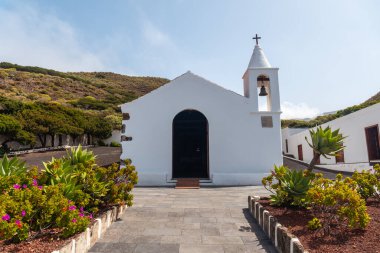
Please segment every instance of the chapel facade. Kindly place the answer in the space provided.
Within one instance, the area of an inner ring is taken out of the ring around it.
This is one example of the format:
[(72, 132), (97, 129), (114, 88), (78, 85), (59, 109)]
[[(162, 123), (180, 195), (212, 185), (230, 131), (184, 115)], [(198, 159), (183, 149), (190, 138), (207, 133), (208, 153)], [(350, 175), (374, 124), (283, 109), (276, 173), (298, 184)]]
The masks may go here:
[(279, 69), (271, 66), (262, 49), (258, 44), (256, 35), (256, 44), (247, 68), (243, 74), (244, 96), (224, 88), (189, 71), (157, 89), (131, 102), (123, 104), (121, 108), (123, 115), (123, 127), (121, 140), (122, 148), (121, 160), (130, 158), (138, 171), (139, 179), (139, 185), (152, 186), (174, 185), (179, 178), (196, 178), (200, 180), (201, 185), (254, 185), (261, 184), (261, 179), (269, 173), (273, 166), (282, 164), (280, 101), (278, 74)]

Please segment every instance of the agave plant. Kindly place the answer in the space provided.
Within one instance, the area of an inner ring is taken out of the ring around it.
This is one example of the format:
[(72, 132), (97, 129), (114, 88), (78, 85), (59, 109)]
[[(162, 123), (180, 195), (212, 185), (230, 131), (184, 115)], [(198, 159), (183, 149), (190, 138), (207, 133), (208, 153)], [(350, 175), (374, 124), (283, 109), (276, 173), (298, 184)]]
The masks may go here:
[(284, 166), (275, 166), (274, 171), (272, 171), (272, 174), (267, 177), (263, 178), (262, 183), (266, 189), (273, 193), (271, 196), (271, 204), (278, 206), (298, 206), (303, 207), (305, 204), (305, 197), (310, 187), (311, 187), (312, 181), (315, 177), (315, 174), (310, 172), (291, 170)]
[(291, 195), (297, 196), (304, 197), (309, 189), (311, 184), (311, 181), (313, 177), (308, 175), (305, 175), (303, 171), (289, 170), (284, 176), (282, 180), (282, 185), (285, 191), (289, 193)]
[(24, 162), (19, 159), (20, 158), (14, 157), (11, 159), (8, 158), (7, 155), (4, 155), (3, 159), (0, 159), (0, 176), (4, 176), (19, 175), (23, 174), (27, 172), (27, 169)]
[(42, 171), (47, 177), (47, 182), (51, 185), (55, 185), (61, 183), (63, 183), (72, 182), (75, 177), (75, 172), (74, 168), (70, 163), (69, 161), (65, 161), (61, 159), (57, 159), (53, 157), (51, 162), (46, 162), (48, 163), (43, 162), (44, 168)]
[(70, 151), (67, 152), (67, 156), (65, 159), (65, 160), (70, 162), (71, 165), (76, 165), (81, 164), (84, 166), (94, 166), (95, 164), (95, 160), (96, 156), (94, 155), (92, 151), (88, 151), (87, 149), (83, 150), (81, 145), (80, 145), (76, 148), (72, 147)]
[(75, 167), (70, 164), (70, 161), (65, 161), (62, 159), (55, 159), (53, 156), (52, 161), (45, 163), (43, 161), (44, 169), (41, 171), (47, 176), (47, 185), (56, 185), (60, 184), (62, 188), (65, 197), (71, 199), (74, 195), (75, 191), (81, 189), (81, 185), (78, 185), (78, 181), (77, 177), (81, 174), (75, 170)]
[(344, 149), (343, 140), (347, 137), (343, 137), (339, 132), (339, 128), (333, 132), (329, 126), (323, 129), (320, 125), (316, 130), (313, 129), (309, 130), (310, 135), (311, 139), (311, 143), (306, 136), (305, 138), (307, 142), (314, 152), (313, 158), (308, 168), (311, 172), (314, 168), (321, 155), (326, 158), (330, 160), (329, 156), (336, 156), (338, 152)]

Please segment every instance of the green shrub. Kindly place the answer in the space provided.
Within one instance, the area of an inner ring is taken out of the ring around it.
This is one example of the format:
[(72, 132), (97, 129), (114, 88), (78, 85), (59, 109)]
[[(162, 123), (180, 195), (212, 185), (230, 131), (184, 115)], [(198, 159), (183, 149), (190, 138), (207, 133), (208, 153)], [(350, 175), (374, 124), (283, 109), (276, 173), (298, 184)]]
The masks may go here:
[(352, 179), (356, 182), (357, 186), (357, 190), (361, 197), (366, 200), (371, 197), (375, 197), (379, 198), (380, 196), (378, 189), (380, 189), (380, 166), (375, 164), (374, 168), (375, 169), (365, 170), (361, 172), (355, 171), (353, 175), (352, 174)]
[[(345, 232), (347, 228), (352, 229), (359, 228), (364, 229), (370, 221), (370, 217), (367, 213), (367, 209), (364, 201), (356, 190), (356, 184), (351, 178), (342, 179), (342, 175), (338, 174), (335, 181), (324, 178), (320, 178), (315, 181), (312, 188), (309, 189), (307, 196), (310, 208), (313, 213), (315, 218), (319, 219), (320, 226), (317, 230), (317, 232), (321, 232), (325, 235)], [(311, 227), (315, 228), (317, 223), (316, 220), (310, 222)]]
[(113, 141), (110, 143), (110, 147), (121, 147), (121, 144), (118, 142)]
[(275, 166), (274, 170), (270, 176), (262, 178), (262, 183), (266, 189), (273, 193), (271, 196), (271, 204), (277, 206), (305, 206), (306, 203), (305, 198), (306, 194), (309, 189), (311, 185), (312, 180), (315, 178), (315, 174), (308, 171), (301, 171), (291, 170), (284, 166)]
[[(19, 241), (27, 239), (30, 231), (38, 231), (50, 227), (63, 228), (63, 236), (69, 236), (79, 232), (80, 228), (82, 232), (90, 221), (90, 217), (78, 211), (66, 212), (73, 205), (63, 194), (60, 186), (42, 186), (38, 185), (38, 181), (35, 179), (26, 184), (21, 185), (15, 184), (0, 196), (0, 215), (3, 219), (0, 223), (0, 240), (5, 239), (11, 239), (14, 241)], [(78, 219), (78, 224), (71, 224), (73, 219)]]
[(311, 230), (317, 230), (321, 228), (322, 226), (321, 221), (317, 218), (314, 217), (313, 219), (309, 221), (307, 227)]
[(50, 162), (44, 163), (44, 169), (40, 173), (34, 168), (24, 173), (6, 173), (6, 175), (0, 175), (0, 224), (0, 240), (9, 239), (16, 242), (27, 239), (32, 231), (38, 232), (48, 228), (56, 228), (64, 238), (85, 230), (92, 218), (92, 212), (98, 212), (99, 208), (106, 208), (110, 206), (123, 204), (132, 205), (133, 196), (131, 192), (138, 179), (135, 169), (130, 160), (126, 160), (126, 167), (120, 168), (116, 163), (108, 168), (99, 167), (95, 165), (95, 157), (92, 152), (79, 147), (68, 152), (68, 156), (60, 159), (53, 158)]

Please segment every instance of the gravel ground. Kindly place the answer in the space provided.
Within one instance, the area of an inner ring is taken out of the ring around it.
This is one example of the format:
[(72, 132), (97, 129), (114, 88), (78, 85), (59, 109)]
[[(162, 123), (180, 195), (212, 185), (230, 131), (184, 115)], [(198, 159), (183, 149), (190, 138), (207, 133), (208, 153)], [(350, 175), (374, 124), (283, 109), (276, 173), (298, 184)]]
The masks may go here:
[[(121, 148), (117, 147), (95, 147), (93, 148), (89, 148), (89, 150), (93, 151), (96, 156), (97, 156), (96, 163), (101, 166), (106, 166), (111, 164), (115, 162), (120, 162)], [(66, 151), (51, 151), (49, 152), (33, 153), (21, 155), (18, 156), (20, 159), (26, 161), (28, 166), (36, 166), (40, 168), (44, 168), (42, 162), (50, 161), (52, 157), (59, 158), (66, 155)]]

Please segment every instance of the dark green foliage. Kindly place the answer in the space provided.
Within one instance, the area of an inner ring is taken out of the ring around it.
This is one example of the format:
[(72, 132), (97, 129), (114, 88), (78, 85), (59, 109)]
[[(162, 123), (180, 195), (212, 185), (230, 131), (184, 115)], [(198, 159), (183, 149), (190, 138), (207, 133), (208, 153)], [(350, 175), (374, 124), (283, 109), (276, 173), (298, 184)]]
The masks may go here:
[[(102, 139), (111, 136), (113, 125), (112, 117), (104, 117), (95, 113), (88, 113), (78, 109), (67, 107), (54, 103), (44, 103), (40, 102), (30, 103), (20, 103), (6, 98), (0, 97), (0, 106), (6, 114), (0, 114), (0, 134), (8, 137), (7, 141), (16, 141), (27, 144), (35, 144), (35, 135), (39, 139), (43, 146), (49, 145), (46, 141), (46, 135), (52, 136), (66, 134), (75, 138), (83, 134), (87, 134)], [(50, 146), (54, 146), (53, 142)]]
[(81, 98), (76, 101), (70, 102), (73, 106), (85, 109), (102, 110), (104, 110), (109, 107), (109, 105), (101, 100), (98, 100), (90, 96), (86, 96), (88, 97)]

